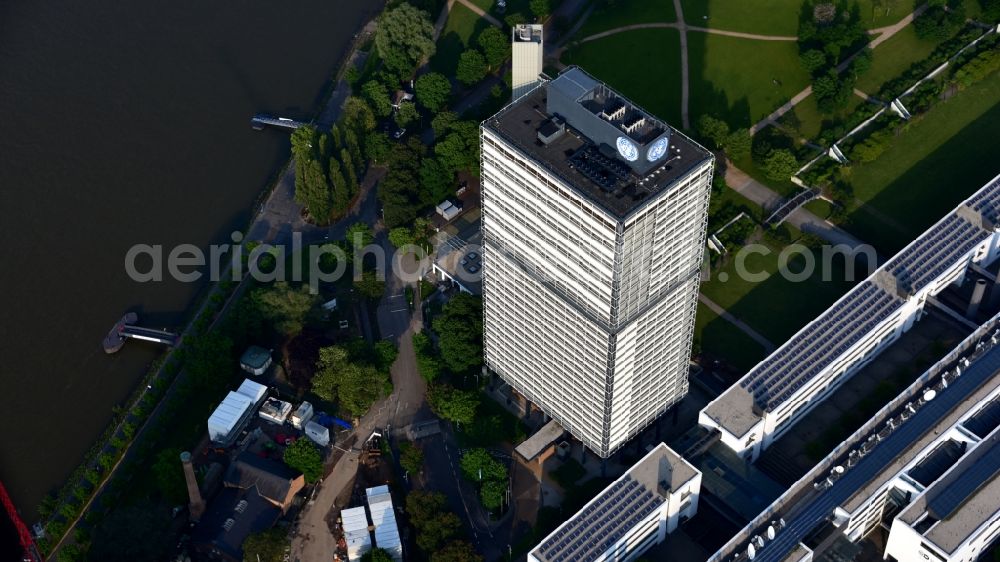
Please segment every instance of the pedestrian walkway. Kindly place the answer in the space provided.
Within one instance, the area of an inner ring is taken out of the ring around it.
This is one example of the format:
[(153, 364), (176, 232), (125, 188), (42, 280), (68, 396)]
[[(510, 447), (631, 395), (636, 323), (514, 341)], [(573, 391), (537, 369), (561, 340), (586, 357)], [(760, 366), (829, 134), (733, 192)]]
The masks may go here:
[[(800, 230), (814, 235), (833, 245), (846, 245), (852, 248), (867, 247), (864, 242), (826, 220), (818, 217), (806, 208), (799, 208), (790, 214), (786, 221)], [(732, 189), (760, 206), (768, 213), (779, 207), (784, 198), (780, 195), (754, 179), (727, 160), (726, 164), (725, 181)]]
[[(468, 0), (456, 0), (491, 24), (501, 29), (504, 29), (504, 24)], [(455, 0), (449, 1), (449, 11), (453, 3)]]

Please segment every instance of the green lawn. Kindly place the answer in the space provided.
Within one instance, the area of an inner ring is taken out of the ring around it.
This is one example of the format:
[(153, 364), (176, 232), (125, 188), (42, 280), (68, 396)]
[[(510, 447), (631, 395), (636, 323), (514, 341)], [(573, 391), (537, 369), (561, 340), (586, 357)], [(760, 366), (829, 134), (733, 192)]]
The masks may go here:
[(831, 214), (833, 207), (831, 203), (823, 199), (814, 199), (802, 207), (811, 212), (818, 217), (822, 219), (827, 219)]
[[(1000, 73), (995, 73), (989, 78), (937, 105), (896, 139), (893, 146), (872, 163), (852, 167), (849, 179), (854, 188), (855, 197), (865, 203), (851, 214), (847, 229), (876, 246), (884, 254), (895, 252), (936, 221), (955, 205), (1000, 172), (996, 140), (1000, 124)], [(879, 215), (891, 216), (894, 224), (887, 226)]]
[(799, 62), (796, 43), (790, 42), (778, 42), (751, 40), (703, 33), (689, 32), (688, 36), (690, 81), (690, 108), (691, 120), (694, 124), (701, 114), (710, 114), (724, 119), (733, 127), (748, 127), (783, 104), (809, 84), (809, 77)]
[[(766, 255), (747, 252), (743, 271), (752, 274), (766, 273), (770, 276), (761, 281), (749, 280), (737, 273), (737, 258), (733, 254), (728, 263), (719, 271), (713, 271), (710, 281), (703, 282), (701, 292), (777, 345), (782, 343), (846, 292), (853, 283), (845, 281), (842, 265), (836, 262), (830, 270), (829, 281), (823, 281), (821, 259), (816, 255), (815, 270), (810, 277), (802, 281), (788, 280), (778, 273), (780, 248), (760, 245), (771, 252)], [(788, 268), (793, 274), (803, 271), (804, 258), (792, 256)]]
[[(803, 4), (803, 0), (681, 0), (685, 21), (690, 25), (733, 31), (768, 35), (797, 36), (800, 11)], [(858, 3), (862, 24), (867, 28), (881, 27), (895, 23), (912, 11), (913, 3), (908, 0), (900, 2), (886, 15), (884, 9), (876, 13), (873, 7), (873, 0), (860, 0)]]
[(565, 53), (561, 59), (563, 63), (578, 65), (615, 88), (652, 113), (675, 125), (680, 125), (680, 76), (679, 33), (673, 29), (645, 29), (621, 33), (601, 39), (580, 44)]
[(857, 88), (871, 95), (876, 95), (884, 83), (900, 75), (914, 63), (927, 57), (936, 47), (941, 42), (922, 39), (917, 36), (913, 25), (908, 25), (887, 41), (872, 51), (873, 59), (871, 68), (864, 74), (860, 76), (857, 82)]
[(725, 360), (733, 366), (741, 370), (749, 370), (767, 355), (763, 347), (729, 322), (721, 318), (703, 304), (699, 303), (697, 313), (695, 332), (695, 340), (700, 343), (702, 352), (711, 357)]
[(440, 36), (437, 43), (437, 50), (430, 63), (433, 70), (440, 72), (450, 77), (454, 76), (461, 53), (470, 46), (481, 31), (490, 25), (487, 21), (462, 4), (456, 3), (450, 11), (447, 23)]
[(676, 21), (676, 16), (672, 0), (619, 0), (612, 6), (600, 6), (593, 12), (575, 36), (578, 40), (597, 33), (624, 26), (641, 23), (671, 23)]

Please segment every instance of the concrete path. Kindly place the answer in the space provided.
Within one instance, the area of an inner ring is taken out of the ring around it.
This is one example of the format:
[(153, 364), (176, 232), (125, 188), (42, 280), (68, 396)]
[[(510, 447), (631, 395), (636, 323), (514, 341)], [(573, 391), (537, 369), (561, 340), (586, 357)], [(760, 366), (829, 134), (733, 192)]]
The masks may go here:
[(703, 294), (699, 293), (699, 301), (722, 318), (740, 330), (764, 348), (766, 353), (770, 354), (776, 349), (775, 345), (741, 320), (731, 314), (725, 309), (707, 297)]
[(706, 33), (754, 40), (769, 41), (778, 41), (793, 42), (799, 39), (794, 36), (787, 36), (765, 35), (731, 31), (695, 26), (688, 26), (681, 22), (668, 23), (662, 22), (652, 22), (623, 26), (591, 35), (580, 40), (581, 43), (595, 40), (634, 30), (649, 29), (679, 29), (683, 28), (687, 30)]
[(684, 18), (681, 0), (673, 0), (677, 19), (677, 23), (680, 39), (680, 49), (682, 74), (681, 78), (682, 94), (681, 106), (682, 126), (686, 129), (691, 129), (689, 110), (689, 63), (687, 39), (687, 27)]
[[(488, 13), (469, 1), (470, 0), (457, 0), (457, 1), (493, 25), (501, 29), (504, 29), (504, 24)], [(453, 2), (449, 2), (449, 10), (450, 8)]]

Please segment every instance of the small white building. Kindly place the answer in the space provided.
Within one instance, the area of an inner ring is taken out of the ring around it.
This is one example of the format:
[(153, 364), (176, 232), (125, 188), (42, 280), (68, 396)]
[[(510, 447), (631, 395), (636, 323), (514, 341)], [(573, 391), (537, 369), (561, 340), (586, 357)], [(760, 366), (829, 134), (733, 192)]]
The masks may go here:
[(377, 487), (367, 488), (366, 493), (369, 509), (374, 527), (375, 541), (375, 546), (387, 551), (398, 562), (403, 560), (402, 546), (390, 492), (388, 486), (383, 485)]
[(329, 429), (313, 421), (308, 421), (304, 427), (305, 436), (321, 447), (325, 447), (329, 445), (330, 439)]
[(347, 550), (348, 560), (352, 562), (359, 560), (364, 554), (372, 549), (372, 540), (365, 508), (362, 506), (358, 507), (341, 510), (341, 517)]
[(292, 408), (292, 404), (275, 398), (269, 398), (261, 407), (259, 413), (261, 418), (279, 425), (284, 424), (291, 412)]
[(251, 346), (241, 355), (240, 363), (241, 369), (252, 375), (259, 376), (265, 373), (272, 363), (271, 351), (258, 346)]
[(571, 562), (579, 560), (591, 560), (596, 562), (633, 560), (661, 541), (681, 523), (694, 516), (697, 512), (702, 473), (668, 447), (661, 443), (547, 537), (528, 554), (528, 562)]
[(254, 409), (266, 395), (267, 389), (264, 385), (245, 379), (237, 391), (231, 391), (208, 419), (207, 425), (210, 440), (217, 445), (228, 446), (234, 442), (236, 437), (250, 419)]
[(293, 413), (291, 417), (291, 425), (297, 429), (304, 429), (305, 424), (310, 421), (314, 414), (313, 408), (310, 402), (304, 400)]

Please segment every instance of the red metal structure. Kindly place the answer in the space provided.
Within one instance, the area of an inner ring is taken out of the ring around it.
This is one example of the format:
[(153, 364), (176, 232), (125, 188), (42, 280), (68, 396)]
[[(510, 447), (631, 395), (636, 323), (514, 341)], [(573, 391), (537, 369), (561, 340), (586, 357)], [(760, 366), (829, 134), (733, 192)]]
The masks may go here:
[(44, 560), (38, 551), (30, 531), (26, 525), (21, 519), (2, 482), (0, 482), (0, 501), (9, 519), (14, 526), (17, 532), (20, 545), (23, 550), (23, 562), (44, 562)]

